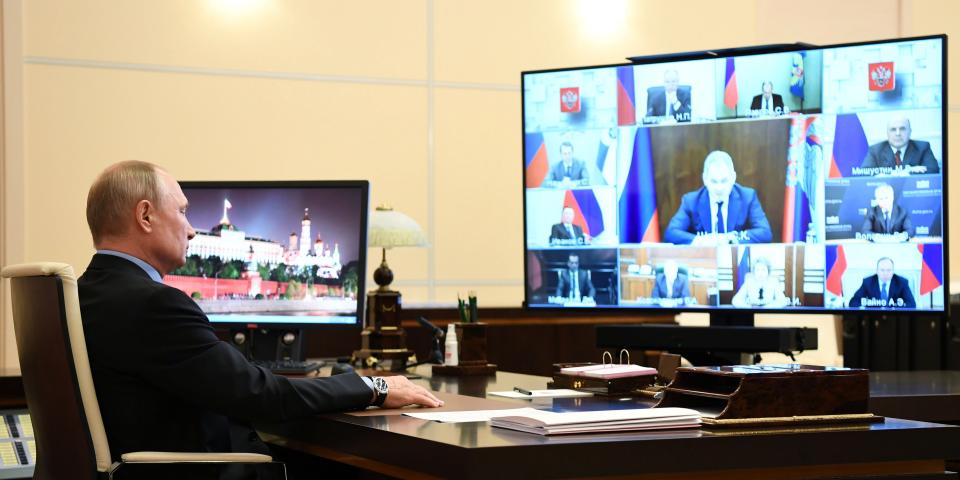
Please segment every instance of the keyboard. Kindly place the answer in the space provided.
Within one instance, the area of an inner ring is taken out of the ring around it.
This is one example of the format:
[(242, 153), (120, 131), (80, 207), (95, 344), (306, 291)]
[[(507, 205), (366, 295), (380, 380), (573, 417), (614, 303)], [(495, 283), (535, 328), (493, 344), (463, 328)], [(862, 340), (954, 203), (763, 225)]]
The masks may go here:
[(251, 360), (251, 364), (269, 369), (272, 373), (284, 375), (308, 374), (319, 369), (324, 363), (317, 361), (283, 360), (273, 361)]

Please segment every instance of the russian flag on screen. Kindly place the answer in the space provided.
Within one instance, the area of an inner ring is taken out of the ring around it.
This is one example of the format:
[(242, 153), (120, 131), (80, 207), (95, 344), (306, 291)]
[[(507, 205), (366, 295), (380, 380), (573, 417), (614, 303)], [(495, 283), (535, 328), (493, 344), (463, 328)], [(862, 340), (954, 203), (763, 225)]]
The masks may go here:
[(599, 143), (596, 162), (597, 168), (603, 178), (606, 185), (615, 185), (616, 148), (610, 148), (615, 141), (616, 129), (612, 127), (606, 134), (602, 134)]
[(841, 114), (837, 116), (833, 148), (829, 174), (829, 178), (850, 177), (852, 168), (860, 166), (867, 154), (869, 146), (861, 122), (856, 114)]
[(735, 63), (734, 58), (730, 57), (726, 59), (725, 78), (724, 105), (731, 109), (735, 109), (738, 102), (738, 92), (736, 80)]
[(749, 248), (746, 246), (740, 246), (738, 249), (738, 261), (737, 276), (735, 290), (739, 290), (744, 283), (748, 272), (750, 271), (750, 257)]
[(583, 228), (585, 234), (595, 237), (601, 234), (604, 230), (604, 223), (602, 211), (596, 196), (592, 190), (570, 190), (565, 193), (564, 206), (573, 208), (575, 214), (573, 223), (579, 225)]
[(543, 182), (547, 174), (549, 167), (546, 148), (542, 133), (527, 133), (525, 136), (525, 166), (526, 188), (533, 188), (539, 187)]
[[(801, 160), (805, 160), (805, 148), (792, 143), (787, 166), (782, 236), (785, 242), (792, 241), (805, 241), (807, 231), (812, 220), (809, 196), (804, 186), (805, 182), (800, 178), (800, 169), (807, 167), (801, 164)], [(806, 145), (814, 146), (820, 144), (819, 138), (811, 127), (817, 117), (795, 117), (792, 122), (792, 128), (801, 130), (790, 138), (802, 139)]]
[(660, 236), (650, 135), (650, 129), (641, 127), (637, 129), (634, 140), (633, 149), (629, 167), (626, 173), (619, 200), (619, 215), (621, 243), (660, 242)]
[(920, 295), (927, 294), (931, 292), (942, 285), (942, 244), (919, 244), (918, 248), (922, 256), (922, 261), (920, 285)]
[(632, 66), (622, 66), (617, 68), (617, 92), (618, 114), (618, 125), (622, 126), (627, 125), (632, 125), (636, 123), (636, 108), (634, 78), (634, 71)]
[(791, 70), (790, 87), (790, 91), (792, 95), (802, 100), (804, 97), (804, 60), (806, 52), (793, 53)]
[(826, 245), (826, 264), (828, 272), (826, 283), (826, 290), (838, 296), (842, 297), (843, 293), (842, 282), (842, 277), (847, 267), (843, 245)]

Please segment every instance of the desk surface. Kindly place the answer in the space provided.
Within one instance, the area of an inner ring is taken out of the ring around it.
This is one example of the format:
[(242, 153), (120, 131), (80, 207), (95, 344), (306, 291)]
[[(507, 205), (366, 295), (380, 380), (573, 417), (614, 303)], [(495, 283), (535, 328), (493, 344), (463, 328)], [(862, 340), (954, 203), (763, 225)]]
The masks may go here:
[[(897, 473), (943, 472), (945, 459), (960, 458), (960, 427), (894, 419), (873, 425), (772, 430), (762, 432), (735, 430), (716, 433), (699, 429), (690, 430), (545, 437), (495, 428), (485, 423), (441, 424), (398, 415), (362, 416), (331, 414), (294, 422), (257, 425), (269, 441), (302, 451), (402, 477), (531, 478), (648, 474), (652, 477), (670, 473), (734, 474), (740, 478), (763, 477), (798, 478), (823, 474), (890, 475)], [(425, 378), (416, 381), (434, 390), (483, 398), (487, 391), (509, 390), (515, 387), (544, 388), (547, 378), (502, 372), (490, 377), (430, 377), (428, 368), (421, 370)], [(596, 398), (519, 400), (491, 398), (505, 402), (505, 407), (531, 405), (554, 410), (616, 408), (634, 408), (651, 405), (648, 400), (611, 400)]]

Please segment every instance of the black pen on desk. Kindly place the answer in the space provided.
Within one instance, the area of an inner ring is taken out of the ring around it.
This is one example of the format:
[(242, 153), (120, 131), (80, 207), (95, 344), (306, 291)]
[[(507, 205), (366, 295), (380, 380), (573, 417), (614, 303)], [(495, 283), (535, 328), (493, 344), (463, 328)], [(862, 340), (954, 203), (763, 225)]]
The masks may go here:
[(514, 391), (526, 395), (532, 395), (533, 393), (532, 391), (528, 390), (518, 387), (514, 387)]

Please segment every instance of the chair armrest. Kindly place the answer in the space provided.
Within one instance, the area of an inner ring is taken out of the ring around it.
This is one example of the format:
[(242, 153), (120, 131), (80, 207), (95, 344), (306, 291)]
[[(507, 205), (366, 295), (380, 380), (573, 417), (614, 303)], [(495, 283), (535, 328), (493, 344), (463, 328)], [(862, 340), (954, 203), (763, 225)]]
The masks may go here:
[(216, 453), (194, 452), (157, 452), (143, 451), (122, 454), (121, 458), (124, 463), (268, 463), (273, 461), (272, 457), (267, 455), (251, 453)]

